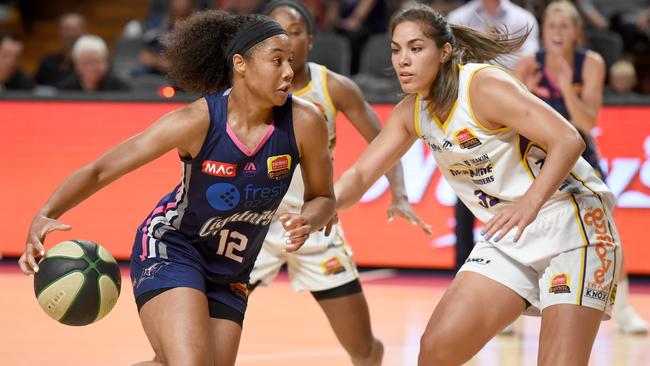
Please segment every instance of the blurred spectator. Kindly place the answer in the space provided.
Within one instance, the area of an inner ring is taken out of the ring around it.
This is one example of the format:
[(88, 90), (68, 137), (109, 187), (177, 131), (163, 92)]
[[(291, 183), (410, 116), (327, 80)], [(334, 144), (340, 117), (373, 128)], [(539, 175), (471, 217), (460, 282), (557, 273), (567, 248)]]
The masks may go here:
[[(145, 29), (157, 28), (161, 26), (170, 12), (170, 7), (169, 0), (149, 0), (149, 6), (148, 15), (145, 21)], [(193, 8), (201, 10), (208, 9), (213, 1), (214, 0), (193, 0)]]
[(650, 0), (577, 0), (581, 9), (591, 26), (597, 29), (604, 30), (609, 29), (620, 34), (624, 42), (625, 51), (630, 53), (639, 52), (650, 52)]
[(237, 15), (244, 15), (260, 13), (265, 5), (265, 1), (261, 0), (226, 0), (228, 1), (223, 1), (217, 7)]
[(539, 27), (537, 21), (532, 13), (508, 0), (473, 0), (465, 4), (450, 12), (447, 19), (450, 23), (463, 25), (480, 30), (487, 30), (492, 28), (496, 28), (500, 31), (518, 34), (530, 29), (530, 33), (526, 41), (515, 55), (502, 57), (498, 58), (495, 62), (509, 69), (513, 68), (521, 56), (531, 54), (535, 52), (539, 49)]
[(351, 52), (351, 74), (358, 74), (359, 67), (360, 55), (363, 49), (365, 43), (371, 35), (386, 32), (389, 19), (387, 0), (336, 0), (328, 2), (326, 21), (327, 26), (348, 38), (350, 42)]
[(162, 40), (166, 34), (172, 31), (176, 21), (183, 19), (192, 14), (195, 9), (193, 0), (168, 0), (168, 4), (169, 12), (158, 27), (147, 29), (143, 35), (144, 46), (140, 53), (138, 58), (141, 66), (134, 71), (134, 76), (146, 74), (157, 74), (164, 75), (169, 67), (168, 62), (161, 55), (164, 48)]
[(35, 75), (35, 80), (37, 84), (55, 86), (64, 79), (74, 73), (74, 69), (71, 52), (73, 46), (79, 37), (86, 33), (86, 21), (84, 17), (77, 13), (69, 13), (62, 16), (59, 20), (59, 38), (62, 46), (60, 51), (56, 53), (47, 55), (41, 59), (39, 66)]
[(639, 95), (632, 90), (637, 86), (637, 75), (633, 64), (626, 60), (619, 60), (610, 67), (609, 72), (609, 84), (606, 90), (606, 96), (615, 96), (628, 97), (626, 96), (635, 97)]
[(23, 49), (23, 45), (21, 41), (13, 35), (7, 34), (0, 34), (0, 91), (5, 90), (28, 90), (33, 88), (34, 84), (30, 77), (23, 72), (19, 67), (19, 61), (21, 57)]
[(72, 55), (75, 67), (75, 73), (62, 81), (58, 86), (59, 90), (74, 91), (127, 91), (131, 88), (120, 79), (112, 75), (109, 70), (108, 56), (108, 49), (105, 43), (100, 37), (93, 35), (84, 35), (77, 40), (72, 49)]
[(447, 14), (460, 6), (466, 2), (462, 0), (430, 0), (422, 2), (430, 6), (434, 9), (443, 14)]

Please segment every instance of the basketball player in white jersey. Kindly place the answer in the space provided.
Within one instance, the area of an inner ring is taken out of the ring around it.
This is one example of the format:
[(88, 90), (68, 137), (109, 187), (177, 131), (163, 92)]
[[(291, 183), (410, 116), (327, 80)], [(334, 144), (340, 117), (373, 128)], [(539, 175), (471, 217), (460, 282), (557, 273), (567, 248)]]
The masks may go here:
[[(267, 285), (271, 283), (283, 265), (287, 264), (289, 276), (294, 290), (309, 290), (325, 313), (338, 339), (349, 355), (354, 365), (380, 365), (383, 354), (383, 346), (373, 335), (366, 300), (359, 281), (359, 276), (351, 251), (344, 238), (341, 228), (337, 225), (327, 237), (322, 231), (312, 234), (300, 251), (288, 254), (282, 250), (286, 240), (281, 223), (276, 219), (272, 223), (252, 273), (250, 283), (252, 287), (262, 284)], [(263, 12), (278, 22), (287, 32), (293, 47), (293, 60), (294, 78), (292, 82), (293, 95), (312, 102), (321, 110), (328, 124), (330, 141), (329, 146), (332, 155), (336, 144), (335, 122), (338, 111), (342, 111), (367, 142), (376, 137), (381, 129), (378, 119), (364, 99), (358, 87), (348, 78), (330, 71), (324, 66), (306, 60), (312, 44), (313, 19), (307, 8), (299, 1), (281, 0), (271, 2)], [(389, 220), (394, 215), (401, 215), (430, 233), (430, 227), (421, 221), (408, 203), (404, 187), (401, 164), (397, 163), (387, 175), (391, 184), (393, 200), (388, 212)], [(304, 186), (300, 177), (292, 180), (289, 190), (277, 212), (276, 218), (286, 212), (299, 212), (303, 199)]]
[(484, 225), (483, 239), (479, 242), (433, 312), (421, 341), (419, 365), (458, 365), (467, 362), (498, 332), (522, 314), (540, 314), (542, 318), (538, 357), (539, 365), (586, 365), (601, 320), (609, 318), (614, 299), (621, 258), (618, 235), (612, 219), (614, 196), (580, 155), (585, 145), (575, 128), (545, 103), (537, 98), (505, 71), (493, 66), (477, 63), (517, 49), (526, 37), (481, 32), (447, 23), (443, 16), (425, 5), (414, 5), (396, 13), (391, 23), (393, 64), (404, 92), (409, 94), (395, 108), (385, 128), (353, 166), (345, 172), (335, 186), (338, 209), (344, 209), (355, 203), (379, 176), (403, 155), (418, 137), (429, 145), (441, 171), (459, 197)]

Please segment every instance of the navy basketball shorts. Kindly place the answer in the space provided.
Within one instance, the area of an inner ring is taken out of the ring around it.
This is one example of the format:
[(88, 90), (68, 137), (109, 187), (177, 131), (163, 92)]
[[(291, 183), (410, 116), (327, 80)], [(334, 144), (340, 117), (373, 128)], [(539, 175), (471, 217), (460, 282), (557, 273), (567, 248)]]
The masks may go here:
[(190, 249), (191, 243), (180, 243), (181, 239), (174, 236), (173, 240), (163, 241), (152, 237), (138, 230), (132, 252), (130, 262), (131, 280), (138, 311), (150, 300), (165, 291), (180, 287), (192, 288), (202, 292), (207, 296), (210, 316), (213, 318), (231, 320), (242, 326), (247, 305), (248, 293), (247, 284), (243, 282), (222, 283), (211, 280), (202, 264), (202, 260), (195, 257), (199, 254)]

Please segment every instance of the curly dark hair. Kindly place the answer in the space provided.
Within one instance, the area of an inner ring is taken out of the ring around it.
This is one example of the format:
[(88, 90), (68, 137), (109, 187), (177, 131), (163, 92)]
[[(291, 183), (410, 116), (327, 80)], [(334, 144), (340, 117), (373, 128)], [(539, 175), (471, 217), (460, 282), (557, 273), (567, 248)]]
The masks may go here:
[[(196, 13), (176, 24), (173, 31), (165, 40), (166, 48), (162, 56), (170, 62), (168, 74), (185, 91), (203, 94), (203, 95), (224, 90), (231, 86), (231, 77), (226, 58), (226, 52), (230, 42), (241, 28), (250, 22), (260, 21), (263, 16), (259, 15), (253, 15), (235, 16), (223, 11), (215, 10), (211, 10)], [(255, 47), (242, 56), (248, 57)]]

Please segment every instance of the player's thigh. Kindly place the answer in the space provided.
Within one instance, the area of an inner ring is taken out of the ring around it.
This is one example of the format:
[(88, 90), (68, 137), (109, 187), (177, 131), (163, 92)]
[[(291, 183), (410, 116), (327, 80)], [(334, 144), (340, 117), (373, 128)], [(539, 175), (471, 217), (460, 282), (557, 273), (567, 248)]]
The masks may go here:
[(214, 341), (213, 347), (215, 352), (215, 366), (230, 366), (235, 364), (237, 354), (243, 325), (244, 317), (247, 308), (248, 292), (247, 284), (242, 282), (223, 284), (208, 282), (206, 291), (208, 298), (208, 304), (211, 328)]
[(210, 322), (213, 334), (215, 355), (214, 366), (230, 366), (235, 365), (239, 345), (242, 331), (241, 325), (234, 321), (229, 319), (215, 318), (211, 318)]
[(542, 322), (540, 336), (538, 356), (538, 365), (545, 366), (574, 366), (587, 365), (593, 344), (603, 316), (603, 311), (593, 308), (569, 304), (560, 304), (547, 307), (542, 312)]
[(516, 319), (526, 309), (526, 301), (514, 291), (506, 286), (479, 273), (468, 271), (463, 271), (458, 274), (445, 293), (433, 312), (427, 325), (423, 339), (423, 345), (430, 346), (439, 346), (446, 345), (458, 349), (476, 352), (499, 331)]
[(207, 298), (204, 293), (196, 289), (184, 287), (178, 287), (162, 292), (145, 303), (140, 310), (140, 318), (145, 332), (151, 344), (159, 359), (163, 359), (165, 364), (174, 365), (213, 365), (213, 336), (210, 326)]

